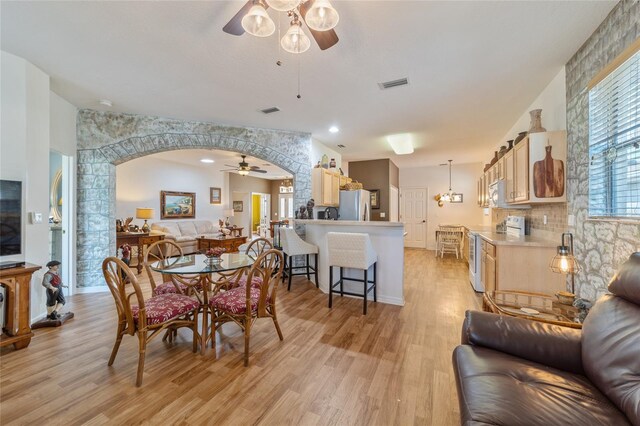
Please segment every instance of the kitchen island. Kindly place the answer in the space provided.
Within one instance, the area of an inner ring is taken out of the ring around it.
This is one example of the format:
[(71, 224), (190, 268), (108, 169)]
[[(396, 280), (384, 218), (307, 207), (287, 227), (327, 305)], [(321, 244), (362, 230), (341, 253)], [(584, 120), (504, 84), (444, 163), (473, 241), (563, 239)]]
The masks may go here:
[[(306, 229), (306, 241), (319, 247), (318, 263), (318, 280), (320, 289), (328, 295), (329, 289), (329, 275), (327, 233), (332, 232), (365, 233), (369, 235), (374, 249), (378, 255), (377, 270), (377, 298), (378, 302), (404, 306), (403, 283), (404, 261), (404, 224), (399, 222), (320, 220), (294, 220), (295, 224), (304, 225)], [(345, 290), (357, 293), (362, 293), (363, 285), (359, 283), (345, 282)], [(344, 277), (354, 277), (362, 279), (363, 271), (345, 269)], [(370, 300), (374, 297), (370, 294)]]

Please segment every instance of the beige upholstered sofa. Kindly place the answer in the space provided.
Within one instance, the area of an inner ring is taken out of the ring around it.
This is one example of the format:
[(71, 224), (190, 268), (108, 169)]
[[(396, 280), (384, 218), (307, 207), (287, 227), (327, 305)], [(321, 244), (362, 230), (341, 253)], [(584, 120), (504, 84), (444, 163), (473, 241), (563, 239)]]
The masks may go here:
[(208, 220), (185, 220), (181, 221), (164, 221), (151, 224), (151, 232), (154, 234), (163, 234), (165, 239), (174, 241), (180, 246), (185, 254), (193, 253), (197, 251), (197, 245), (196, 238), (201, 236), (210, 237), (216, 237), (219, 231), (219, 226)]

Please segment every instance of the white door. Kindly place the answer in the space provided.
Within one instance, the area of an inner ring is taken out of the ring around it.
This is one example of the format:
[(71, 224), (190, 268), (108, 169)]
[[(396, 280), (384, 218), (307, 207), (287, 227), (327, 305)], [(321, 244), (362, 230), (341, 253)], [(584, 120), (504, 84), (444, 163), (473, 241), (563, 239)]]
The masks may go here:
[(287, 219), (292, 220), (293, 218), (293, 194), (287, 193), (285, 194), (279, 194), (279, 207), (278, 220), (283, 220)]
[(261, 194), (261, 200), (260, 223), (260, 236), (264, 238), (269, 238), (270, 216), (271, 205), (270, 202), (271, 194)]
[(422, 248), (426, 248), (427, 216), (427, 188), (402, 188), (400, 198), (400, 219), (405, 225), (405, 230), (407, 234), (405, 237), (405, 247)]

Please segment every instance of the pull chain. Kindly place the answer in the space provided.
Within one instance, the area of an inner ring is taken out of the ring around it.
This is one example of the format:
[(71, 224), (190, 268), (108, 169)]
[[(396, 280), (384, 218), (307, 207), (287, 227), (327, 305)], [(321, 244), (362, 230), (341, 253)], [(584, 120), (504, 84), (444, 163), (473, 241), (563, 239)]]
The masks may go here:
[(300, 99), (301, 99), (300, 88), (301, 84), (300, 83), (300, 54), (298, 54), (297, 57), (297, 69), (298, 77), (297, 75), (298, 85), (298, 91), (297, 98)]

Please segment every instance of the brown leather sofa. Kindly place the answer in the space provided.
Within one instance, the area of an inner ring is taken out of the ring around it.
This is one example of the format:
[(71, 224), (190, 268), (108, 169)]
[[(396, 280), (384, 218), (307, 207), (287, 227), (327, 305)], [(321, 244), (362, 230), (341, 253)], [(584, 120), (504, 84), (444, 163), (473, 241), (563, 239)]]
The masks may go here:
[(462, 425), (640, 425), (640, 253), (635, 253), (625, 262), (607, 287), (611, 293), (601, 297), (590, 311), (581, 330), (567, 328), (524, 319), (474, 311), (467, 311), (462, 332), (462, 344), (454, 350), (453, 357)]

